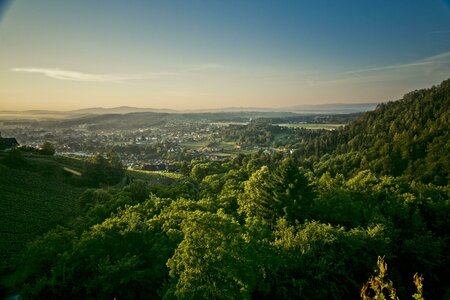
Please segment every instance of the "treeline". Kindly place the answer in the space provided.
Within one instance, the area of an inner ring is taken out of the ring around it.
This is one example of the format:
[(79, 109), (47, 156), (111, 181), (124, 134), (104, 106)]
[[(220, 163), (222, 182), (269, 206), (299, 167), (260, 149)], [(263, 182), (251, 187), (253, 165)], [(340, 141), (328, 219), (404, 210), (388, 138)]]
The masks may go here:
[(304, 115), (300, 114), (296, 116), (283, 117), (277, 118), (273, 118), (269, 119), (271, 123), (275, 124), (296, 123), (300, 123), (302, 122), (312, 124), (324, 124), (322, 123), (331, 124), (347, 124), (355, 120), (362, 113), (349, 113), (347, 114), (310, 114)]
[(310, 130), (303, 128), (292, 128), (273, 125), (271, 119), (258, 119), (253, 121), (246, 125), (230, 125), (221, 129), (217, 136), (215, 138), (220, 140), (237, 142), (239, 146), (247, 148), (260, 147), (280, 147), (284, 146), (297, 149), (307, 145), (319, 137), (326, 133), (326, 130)]

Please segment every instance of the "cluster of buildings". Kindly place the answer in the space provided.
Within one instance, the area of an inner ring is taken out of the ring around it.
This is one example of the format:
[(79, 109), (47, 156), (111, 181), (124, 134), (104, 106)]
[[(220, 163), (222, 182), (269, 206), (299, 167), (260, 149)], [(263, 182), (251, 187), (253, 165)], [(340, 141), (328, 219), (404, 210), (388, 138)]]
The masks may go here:
[(3, 138), (4, 147), (11, 144), (18, 145), (18, 140), (23, 145), (36, 148), (47, 141), (54, 145), (58, 154), (81, 158), (101, 152), (116, 151), (126, 166), (151, 170), (159, 170), (174, 171), (175, 167), (170, 161), (188, 159), (204, 155), (211, 156), (212, 150), (208, 148), (196, 149), (190, 149), (182, 146), (183, 143), (193, 143), (205, 141), (213, 133), (217, 131), (218, 126), (205, 123), (194, 123), (183, 126), (179, 124), (164, 124), (147, 128), (131, 129), (94, 129), (84, 126), (75, 126), (70, 128), (48, 127), (38, 126), (24, 122), (23, 124), (14, 124), (14, 126), (6, 127), (7, 134), (17, 138)]

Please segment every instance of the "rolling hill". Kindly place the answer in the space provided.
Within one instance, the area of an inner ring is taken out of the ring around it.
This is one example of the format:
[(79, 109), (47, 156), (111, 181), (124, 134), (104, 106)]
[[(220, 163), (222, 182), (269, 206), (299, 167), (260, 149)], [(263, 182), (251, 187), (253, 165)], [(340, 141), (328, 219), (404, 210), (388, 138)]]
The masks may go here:
[(25, 156), (20, 163), (6, 165), (5, 158), (8, 154), (2, 153), (0, 159), (0, 270), (8, 268), (15, 254), (23, 248), (27, 242), (58, 224), (64, 223), (65, 219), (72, 214), (76, 206), (76, 201), (85, 188), (75, 186), (67, 182), (68, 175), (64, 175), (64, 166), (73, 165), (68, 159), (60, 159), (59, 163), (56, 158), (36, 155), (32, 156)]

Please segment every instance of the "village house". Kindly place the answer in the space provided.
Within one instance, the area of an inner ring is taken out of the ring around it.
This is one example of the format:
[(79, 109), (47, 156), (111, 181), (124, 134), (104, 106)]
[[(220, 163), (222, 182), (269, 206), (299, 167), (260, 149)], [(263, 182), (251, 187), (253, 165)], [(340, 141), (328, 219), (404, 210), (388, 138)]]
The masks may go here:
[(16, 148), (19, 144), (16, 139), (17, 138), (3, 138), (0, 132), (0, 150), (4, 150)]

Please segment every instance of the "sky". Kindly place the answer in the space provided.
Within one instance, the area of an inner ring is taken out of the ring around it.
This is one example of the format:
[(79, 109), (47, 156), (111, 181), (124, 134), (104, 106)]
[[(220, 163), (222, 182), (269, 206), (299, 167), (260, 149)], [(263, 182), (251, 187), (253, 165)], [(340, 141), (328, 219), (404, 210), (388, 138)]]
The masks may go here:
[(202, 0), (133, 1), (109, 0), (17, 0), (9, 2), (0, 0), (0, 110), (27, 110), (34, 109), (67, 110), (90, 107), (106, 107), (129, 106), (152, 108), (188, 109), (232, 107), (283, 107), (299, 105), (341, 103), (383, 102), (401, 98), (404, 93), (437, 84), (450, 77), (450, 0), (341, 0), (281, 1), (255, 0), (230, 1)]

